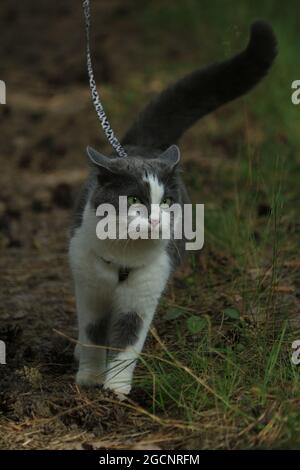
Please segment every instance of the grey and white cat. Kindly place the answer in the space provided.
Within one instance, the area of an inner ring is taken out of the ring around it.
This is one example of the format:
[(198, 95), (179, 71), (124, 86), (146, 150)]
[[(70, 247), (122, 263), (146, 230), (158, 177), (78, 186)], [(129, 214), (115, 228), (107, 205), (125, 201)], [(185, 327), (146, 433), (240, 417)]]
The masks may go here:
[(96, 215), (96, 208), (102, 203), (112, 203), (117, 209), (119, 195), (127, 196), (132, 203), (142, 202), (149, 210), (149, 219), (143, 222), (151, 226), (159, 224), (159, 218), (151, 213), (151, 204), (159, 204), (162, 208), (171, 203), (183, 204), (190, 202), (179, 172), (179, 149), (175, 144), (183, 133), (201, 117), (250, 90), (265, 76), (276, 55), (276, 39), (270, 26), (261, 20), (252, 25), (249, 44), (244, 51), (230, 59), (195, 71), (172, 85), (155, 98), (145, 109), (123, 138), (122, 143), (128, 154), (128, 158), (120, 158), (113, 154), (109, 158), (88, 147), (88, 154), (91, 166), (90, 175), (80, 193), (75, 210), (69, 251), (71, 267), (74, 279), (79, 329), (79, 340), (76, 350), (79, 366), (76, 378), (78, 384), (86, 386), (101, 385), (121, 395), (130, 393), (135, 364), (143, 346), (160, 298), (173, 271), (179, 264), (184, 254), (184, 240), (117, 240), (100, 240), (96, 234), (96, 226), (99, 219)]

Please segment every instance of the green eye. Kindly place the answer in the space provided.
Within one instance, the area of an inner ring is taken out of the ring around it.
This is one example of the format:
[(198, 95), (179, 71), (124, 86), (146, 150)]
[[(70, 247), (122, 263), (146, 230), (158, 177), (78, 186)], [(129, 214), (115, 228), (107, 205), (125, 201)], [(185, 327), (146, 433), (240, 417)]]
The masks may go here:
[(128, 206), (130, 206), (134, 204), (140, 204), (141, 202), (139, 198), (134, 196), (130, 196), (127, 198)]
[(166, 209), (170, 207), (172, 203), (172, 201), (170, 197), (167, 197), (165, 198), (161, 201), (160, 207), (163, 209)]

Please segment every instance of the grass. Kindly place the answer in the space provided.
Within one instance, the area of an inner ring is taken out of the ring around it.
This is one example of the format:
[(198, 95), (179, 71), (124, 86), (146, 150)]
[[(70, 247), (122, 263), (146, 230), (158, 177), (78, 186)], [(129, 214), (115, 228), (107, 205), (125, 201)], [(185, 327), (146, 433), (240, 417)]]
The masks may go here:
[[(144, 356), (143, 367), (136, 385), (146, 390), (152, 401), (152, 413), (174, 416), (193, 428), (196, 436), (192, 445), (208, 448), (241, 447), (267, 448), (292, 446), (299, 447), (300, 442), (296, 435), (300, 428), (299, 399), (299, 370), (291, 362), (291, 343), (300, 335), (299, 320), (295, 321), (289, 305), (280, 291), (280, 284), (286, 281), (282, 267), (280, 235), (278, 229), (282, 205), (280, 193), (275, 193), (272, 206), (272, 213), (266, 222), (263, 240), (259, 248), (252, 236), (253, 220), (242, 209), (251, 208), (249, 198), (230, 207), (218, 217), (208, 212), (208, 237), (207, 244), (212, 251), (218, 249), (228, 260), (223, 274), (216, 272), (217, 266), (208, 267), (205, 273), (194, 272), (186, 280), (188, 293), (184, 292), (181, 306), (174, 309), (167, 300), (164, 306), (165, 317), (172, 317), (167, 323), (172, 332), (165, 342), (154, 333), (158, 353), (152, 357)], [(215, 303), (216, 293), (221, 291), (229, 306), (206, 312), (204, 307), (189, 307), (191, 300), (198, 295), (200, 288), (210, 307)], [(193, 329), (189, 327), (189, 318), (200, 317), (205, 320)], [(204, 273), (206, 278), (204, 282), (201, 278)], [(246, 214), (241, 218), (239, 212)], [(219, 240), (218, 233), (223, 235)]]
[[(286, 5), (274, 0), (247, 2), (225, 2), (217, 9), (213, 2), (186, 0), (152, 4), (138, 11), (137, 16), (142, 25), (144, 43), (148, 64), (141, 74), (140, 83), (158, 79), (161, 87), (172, 78), (198, 65), (233, 53), (245, 44), (248, 26), (257, 16), (271, 20), (279, 40), (279, 54), (276, 64), (269, 77), (254, 93), (209, 118), (186, 137), (183, 143), (192, 154), (200, 151), (204, 159), (186, 165), (185, 177), (194, 199), (205, 203), (205, 247), (202, 254), (192, 256), (186, 269), (179, 273), (161, 308), (151, 342), (152, 348), (145, 351), (136, 378), (136, 386), (146, 391), (150, 403), (148, 411), (162, 419), (172, 419), (181, 429), (192, 434), (184, 440), (186, 446), (201, 448), (300, 448), (299, 369), (291, 363), (291, 343), (300, 336), (299, 299), (299, 272), (296, 266), (299, 255), (296, 215), (296, 202), (299, 196), (299, 134), (297, 130), (300, 110), (291, 104), (291, 82), (297, 77), (296, 60), (298, 49), (298, 26), (293, 12), (296, 2)], [(181, 59), (172, 59), (172, 46)], [(144, 95), (137, 85), (136, 98)], [(176, 35), (180, 36), (180, 42), (173, 41)]]
[[(250, 94), (207, 117), (190, 130), (180, 143), (185, 179), (193, 200), (205, 204), (205, 245), (201, 253), (191, 254), (182, 268), (176, 274), (160, 304), (152, 330), (135, 375), (135, 386), (129, 401), (119, 404), (116, 399), (94, 390), (80, 390), (74, 383), (73, 357), (70, 344), (61, 343), (56, 330), (75, 337), (75, 331), (70, 329), (75, 311), (65, 254), (67, 241), (62, 235), (68, 225), (69, 209), (56, 209), (53, 218), (42, 212), (32, 214), (31, 186), (19, 194), (20, 200), (27, 199), (28, 210), (20, 228), (37, 244), (21, 256), (11, 253), (5, 279), (11, 302), (2, 308), (19, 311), (18, 298), (29, 290), (31, 298), (21, 307), (29, 316), (24, 318), (24, 328), (8, 328), (8, 343), (16, 344), (15, 372), (11, 366), (1, 409), (0, 448), (83, 448), (125, 448), (140, 440), (169, 448), (213, 449), (246, 448), (300, 448), (300, 400), (299, 368), (291, 363), (292, 342), (300, 337), (300, 310), (299, 297), (300, 273), (298, 205), (299, 201), (299, 130), (300, 108), (291, 104), (291, 82), (299, 77), (298, 62), (299, 46), (298, 1), (254, 0), (250, 2), (194, 0), (162, 0), (158, 2), (127, 2), (135, 7), (117, 9), (104, 24), (103, 51), (110, 58), (116, 57), (114, 80), (102, 84), (99, 76), (99, 90), (114, 128), (122, 129), (149, 98), (172, 80), (200, 65), (227, 57), (244, 47), (247, 41), (249, 25), (257, 17), (267, 18), (272, 23), (279, 42), (279, 55), (268, 77)], [(31, 123), (29, 131), (34, 143), (51, 128), (56, 141), (66, 134), (67, 156), (55, 160), (54, 170), (64, 170), (68, 174), (79, 164), (85, 169), (82, 151), (88, 140), (101, 149), (104, 141), (91, 105), (85, 98), (87, 91), (80, 79), (76, 92), (86, 106), (83, 110), (55, 113), (48, 81), (44, 82), (45, 111), (41, 127), (32, 124), (30, 109), (19, 118), (23, 130), (25, 121)], [(46, 184), (47, 171), (40, 173), (28, 168), (28, 181), (37, 179)], [(44, 149), (35, 156), (39, 167)], [(37, 323), (28, 326), (28, 319), (39, 318)], [(60, 92), (65, 94), (69, 86), (63, 83)], [(26, 170), (16, 173), (21, 182)], [(122, 58), (114, 45), (122, 45)], [(17, 179), (12, 165), (12, 181)], [(28, 337), (34, 343), (28, 349)]]

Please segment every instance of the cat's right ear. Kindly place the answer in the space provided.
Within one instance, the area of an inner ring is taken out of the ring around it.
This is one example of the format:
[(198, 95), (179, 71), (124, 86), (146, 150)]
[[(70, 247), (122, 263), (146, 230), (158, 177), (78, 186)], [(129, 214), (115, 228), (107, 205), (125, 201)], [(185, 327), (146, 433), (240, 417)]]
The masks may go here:
[(112, 171), (112, 161), (113, 159), (104, 155), (100, 153), (91, 147), (89, 145), (86, 150), (89, 158), (90, 164), (94, 167), (98, 168), (99, 169), (103, 168), (107, 170)]

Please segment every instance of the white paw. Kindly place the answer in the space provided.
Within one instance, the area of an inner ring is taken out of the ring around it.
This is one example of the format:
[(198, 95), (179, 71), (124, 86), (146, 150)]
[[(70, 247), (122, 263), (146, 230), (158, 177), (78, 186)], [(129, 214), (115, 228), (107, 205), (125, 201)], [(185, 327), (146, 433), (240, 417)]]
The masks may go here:
[(130, 392), (132, 387), (131, 388), (131, 384), (127, 383), (123, 383), (119, 381), (107, 380), (106, 380), (104, 384), (104, 389), (109, 390), (115, 393), (119, 400), (121, 401), (125, 400), (127, 396)]
[(95, 369), (79, 369), (76, 375), (76, 382), (77, 384), (82, 386), (87, 387), (99, 386), (103, 384), (103, 379), (104, 379), (103, 375), (99, 370)]

